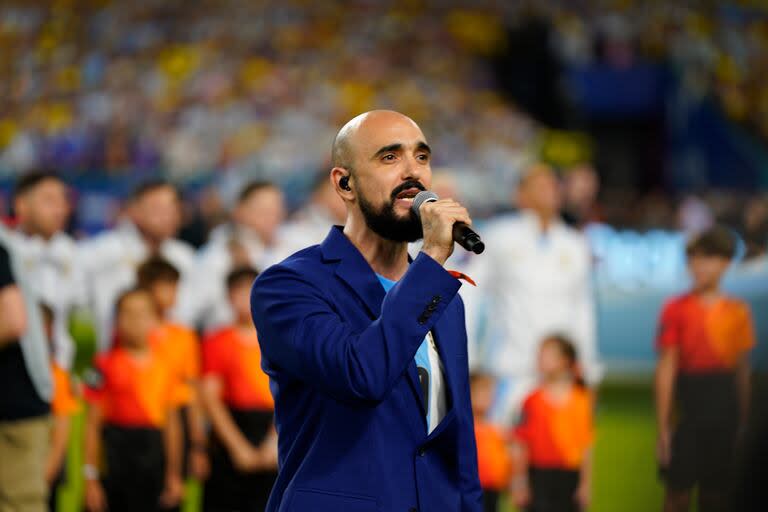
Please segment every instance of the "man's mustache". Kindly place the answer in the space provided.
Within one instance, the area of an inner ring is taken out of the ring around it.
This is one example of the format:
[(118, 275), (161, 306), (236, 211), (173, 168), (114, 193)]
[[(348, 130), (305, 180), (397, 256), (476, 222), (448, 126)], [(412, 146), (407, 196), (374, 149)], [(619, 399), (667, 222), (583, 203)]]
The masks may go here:
[(404, 182), (393, 190), (391, 197), (392, 201), (395, 201), (397, 199), (397, 195), (406, 190), (410, 189), (415, 188), (421, 191), (425, 191), (427, 189), (419, 182), (414, 180), (412, 181), (408, 181)]

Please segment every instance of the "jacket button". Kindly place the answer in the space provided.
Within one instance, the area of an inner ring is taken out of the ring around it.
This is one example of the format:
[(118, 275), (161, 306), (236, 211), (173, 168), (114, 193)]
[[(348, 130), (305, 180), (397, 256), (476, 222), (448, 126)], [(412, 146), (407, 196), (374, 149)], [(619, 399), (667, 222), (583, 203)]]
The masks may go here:
[(409, 507), (409, 512), (418, 512), (416, 508), (415, 507), (411, 507), (410, 509)]
[(428, 319), (428, 317), (423, 314), (422, 315), (418, 317), (418, 323), (423, 325)]
[(433, 311), (437, 310), (437, 307), (439, 307), (435, 304), (429, 304), (426, 309), (431, 312), (435, 312)]
[(419, 449), (418, 455), (421, 457), (425, 456), (426, 452), (427, 451), (423, 448)]
[(433, 297), (431, 303), (434, 304), (438, 304), (441, 300), (441, 296), (437, 295)]

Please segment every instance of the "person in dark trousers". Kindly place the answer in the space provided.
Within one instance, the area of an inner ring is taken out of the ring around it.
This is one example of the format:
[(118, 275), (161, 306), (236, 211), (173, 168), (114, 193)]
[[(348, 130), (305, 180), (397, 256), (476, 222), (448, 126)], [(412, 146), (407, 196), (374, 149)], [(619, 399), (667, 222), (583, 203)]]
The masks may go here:
[(50, 436), (49, 403), (52, 385), (45, 341), (39, 311), (32, 311), (30, 302), (23, 292), (19, 281), (22, 277), (15, 272), (7, 239), (0, 235), (0, 390), (0, 449), (0, 510), (24, 512), (43, 512), (47, 507), (48, 486), (45, 479), (45, 468)]
[(229, 302), (236, 316), (235, 323), (207, 335), (203, 345), (203, 399), (212, 428), (210, 446), (212, 469), (204, 489), (204, 511), (209, 512), (261, 512), (265, 510), (277, 473), (277, 440), (274, 425), (274, 405), (267, 376), (261, 368), (261, 353), (256, 332), (250, 317), (250, 289), (258, 274), (253, 268), (242, 267), (231, 272), (227, 278)]
[(687, 255), (692, 284), (690, 291), (672, 299), (664, 306), (660, 319), (656, 344), (658, 355), (655, 384), (658, 437), (657, 456), (666, 488), (664, 511), (669, 512), (689, 510), (693, 490), (698, 489), (698, 509), (703, 512), (728, 511), (733, 510), (734, 465), (738, 438), (746, 426), (750, 396), (750, 377), (749, 352), (756, 343), (750, 308), (744, 301), (726, 295), (720, 288), (721, 280), (735, 254), (735, 236), (724, 227), (715, 227), (693, 238), (687, 246)]
[[(150, 347), (149, 335), (159, 320), (155, 304), (147, 290), (133, 289), (121, 295), (116, 305), (116, 335), (113, 349), (96, 357), (93, 367), (85, 373), (85, 398), (89, 405), (85, 429), (85, 506), (90, 512), (118, 512), (157, 511), (177, 506), (182, 496), (180, 429), (178, 407), (187, 398), (185, 391), (164, 358)], [(99, 467), (99, 460), (104, 460), (104, 467)]]
[(519, 469), (513, 482), (513, 499), (516, 505), (527, 512), (574, 512), (587, 510), (590, 501), (592, 465), (591, 447), (593, 443), (593, 409), (591, 393), (585, 387), (579, 375), (577, 354), (573, 343), (565, 337), (554, 335), (544, 340), (539, 348), (538, 367), (541, 383), (524, 401), (520, 419), (513, 433), (515, 462)]
[(182, 386), (187, 388), (189, 399), (180, 409), (182, 420), (182, 442), (185, 473), (201, 481), (207, 477), (209, 464), (207, 457), (205, 426), (199, 394), (200, 364), (200, 346), (197, 334), (193, 330), (171, 320), (171, 313), (176, 303), (181, 275), (178, 269), (168, 261), (156, 255), (142, 263), (137, 270), (138, 286), (150, 292), (157, 307), (161, 321), (150, 334), (150, 340), (154, 348), (165, 358), (179, 380)]

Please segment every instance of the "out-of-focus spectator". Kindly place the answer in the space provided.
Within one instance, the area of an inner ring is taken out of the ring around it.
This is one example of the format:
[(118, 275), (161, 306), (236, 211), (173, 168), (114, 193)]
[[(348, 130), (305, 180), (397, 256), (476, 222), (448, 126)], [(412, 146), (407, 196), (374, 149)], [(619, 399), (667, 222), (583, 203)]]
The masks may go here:
[(58, 508), (57, 502), (59, 489), (65, 480), (66, 457), (70, 439), (72, 417), (79, 412), (80, 408), (77, 396), (77, 388), (70, 373), (59, 365), (55, 358), (55, 311), (45, 303), (40, 303), (43, 325), (51, 356), (51, 372), (53, 383), (53, 393), (51, 403), (52, 423), (50, 445), (45, 467), (45, 477), (49, 492), (49, 512), (55, 512)]
[(291, 219), (281, 230), (282, 251), (286, 256), (312, 245), (322, 242), (330, 229), (334, 225), (343, 225), (346, 219), (346, 210), (343, 202), (335, 191), (330, 178), (327, 173), (319, 173), (307, 203), (297, 212), (293, 215)]
[(598, 175), (593, 166), (589, 164), (582, 164), (570, 168), (565, 172), (563, 188), (563, 216), (566, 223), (576, 229), (583, 229), (587, 224), (602, 221), (602, 214), (597, 203), (600, 184)]
[(182, 287), (185, 281), (190, 278), (194, 264), (195, 256), (191, 247), (175, 238), (180, 226), (181, 202), (178, 190), (172, 185), (164, 181), (149, 181), (139, 186), (130, 197), (126, 206), (126, 214), (117, 227), (82, 243), (79, 249), (79, 259), (83, 266), (88, 286), (91, 305), (96, 319), (99, 349), (105, 350), (112, 344), (112, 315), (116, 297), (136, 283), (136, 268), (151, 255), (159, 255), (173, 264), (182, 274)]
[(87, 289), (82, 266), (79, 260), (75, 241), (64, 231), (70, 214), (69, 192), (66, 185), (57, 174), (47, 171), (40, 171), (23, 175), (16, 183), (14, 207), (18, 227), (13, 233), (12, 239), (33, 291), (39, 299), (52, 307), (54, 311), (54, 333), (55, 355), (57, 363), (65, 369), (69, 369), (73, 361), (75, 346), (69, 331), (70, 314), (77, 308), (87, 304)]
[(761, 197), (755, 197), (750, 200), (744, 209), (741, 230), (746, 247), (744, 258), (747, 261), (758, 261), (765, 258), (768, 248), (768, 199)]
[(478, 470), (481, 486), (483, 490), (483, 511), (488, 512), (497, 512), (501, 495), (509, 489), (512, 477), (513, 464), (507, 444), (507, 438), (499, 427), (489, 422), (486, 417), (491, 407), (495, 391), (495, 380), (491, 375), (482, 373), (473, 373), (470, 377), (470, 389), (474, 420), (474, 425), (478, 455)]
[(473, 365), (486, 368), (500, 379), (498, 395), (492, 413), (493, 420), (502, 425), (510, 425), (523, 398), (536, 382), (536, 356), (541, 339), (553, 332), (565, 333), (573, 339), (581, 355), (587, 381), (593, 385), (600, 379), (601, 370), (597, 357), (594, 300), (591, 279), (591, 255), (586, 238), (579, 232), (565, 225), (560, 218), (560, 190), (557, 178), (551, 168), (538, 164), (530, 167), (523, 177), (518, 190), (520, 213), (493, 221), (483, 231), (487, 251), (475, 260), (468, 272), (478, 284), (478, 292), (466, 297), (473, 318), (484, 310), (484, 321), (468, 320), (478, 347)]
[(0, 509), (42, 511), (46, 509), (48, 489), (45, 479), (46, 461), (48, 453), (50, 398), (52, 394), (52, 386), (47, 347), (38, 305), (30, 294), (19, 271), (21, 266), (13, 254), (8, 238), (0, 231), (0, 385), (4, 391), (0, 396), (0, 482)]
[(193, 289), (181, 290), (179, 313), (186, 323), (208, 329), (229, 324), (233, 321), (233, 313), (228, 302), (225, 283), (228, 272), (240, 266), (247, 265), (257, 268), (265, 268), (285, 257), (279, 228), (285, 217), (283, 194), (277, 186), (269, 182), (258, 181), (248, 184), (243, 188), (231, 213), (230, 221), (216, 228), (211, 234), (209, 242), (201, 251), (196, 265), (194, 285)]
[(678, 226), (681, 231), (691, 234), (697, 234), (711, 227), (715, 221), (714, 213), (709, 205), (701, 199), (695, 196), (688, 196), (683, 200), (678, 208)]
[(108, 352), (97, 355), (93, 367), (85, 372), (85, 397), (88, 403), (84, 445), (85, 507), (89, 512), (155, 510), (178, 505), (182, 494), (180, 430), (177, 406), (187, 398), (187, 393), (165, 359), (150, 346), (150, 334), (160, 320), (150, 292), (133, 288), (116, 298), (116, 326), (117, 342)]
[(269, 387), (269, 378), (261, 368), (261, 353), (250, 312), (250, 298), (251, 288), (258, 273), (249, 267), (241, 267), (230, 272), (226, 279), (229, 301), (235, 314), (235, 321), (230, 325), (208, 335), (203, 343), (203, 398), (212, 426), (210, 449), (212, 464), (211, 473), (204, 490), (204, 509), (213, 511), (236, 510), (246, 512), (264, 511), (277, 474), (277, 440), (273, 416), (274, 403)]

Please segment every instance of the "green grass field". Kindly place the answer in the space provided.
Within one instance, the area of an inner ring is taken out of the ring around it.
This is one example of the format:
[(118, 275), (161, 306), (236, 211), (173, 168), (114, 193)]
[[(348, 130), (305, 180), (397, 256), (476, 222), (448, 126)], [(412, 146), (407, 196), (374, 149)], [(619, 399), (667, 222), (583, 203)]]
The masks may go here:
[[(597, 434), (592, 512), (646, 512), (661, 509), (662, 489), (658, 481), (654, 457), (655, 433), (651, 390), (649, 384), (609, 382), (602, 386), (599, 396), (596, 422)], [(60, 511), (73, 512), (80, 510), (82, 487), (80, 472), (82, 466), (80, 437), (81, 423), (79, 417), (74, 429), (68, 467), (69, 475), (68, 485), (63, 488), (59, 497)], [(191, 482), (188, 486), (188, 495), (183, 512), (194, 512), (199, 511), (200, 487)]]

